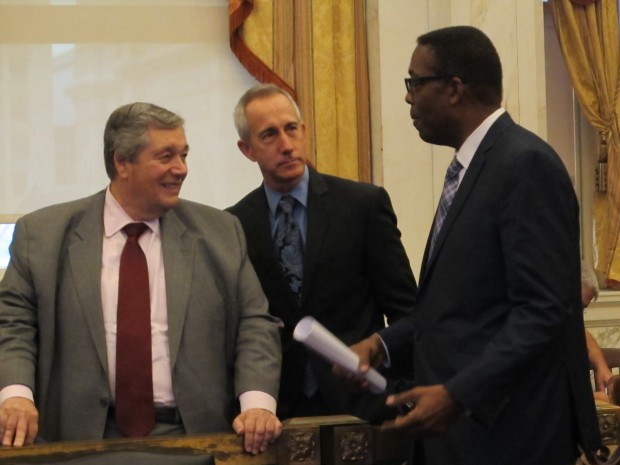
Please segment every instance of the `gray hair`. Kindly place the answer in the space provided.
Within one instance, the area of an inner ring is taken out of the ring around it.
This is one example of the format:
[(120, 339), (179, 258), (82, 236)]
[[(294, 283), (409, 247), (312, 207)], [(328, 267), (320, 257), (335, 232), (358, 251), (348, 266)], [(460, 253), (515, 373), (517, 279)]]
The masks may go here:
[(292, 104), (299, 122), (302, 121), (301, 113), (297, 104), (290, 94), (285, 90), (274, 84), (258, 84), (247, 90), (241, 97), (235, 107), (233, 115), (234, 119), (234, 123), (238, 134), (241, 140), (248, 142), (250, 137), (250, 130), (245, 111), (249, 103), (254, 100), (267, 97), (278, 94), (284, 95)]
[(170, 111), (153, 104), (140, 102), (136, 102), (118, 107), (109, 117), (104, 130), (104, 159), (106, 171), (110, 180), (114, 179), (117, 173), (114, 162), (114, 155), (119, 156), (121, 160), (126, 160), (131, 163), (135, 162), (137, 156), (149, 142), (147, 131), (152, 128), (163, 129), (176, 129), (184, 126), (184, 119)]

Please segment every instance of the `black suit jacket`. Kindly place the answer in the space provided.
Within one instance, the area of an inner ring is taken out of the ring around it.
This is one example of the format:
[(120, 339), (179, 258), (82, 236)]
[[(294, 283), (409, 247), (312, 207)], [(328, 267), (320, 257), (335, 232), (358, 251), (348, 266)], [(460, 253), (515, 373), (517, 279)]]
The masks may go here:
[(425, 254), (416, 309), (410, 323), (388, 328), (381, 334), (392, 356), (406, 350), (413, 339), (416, 382), (421, 385), (444, 384), (453, 397), (467, 410), (446, 433), (423, 440), (427, 464), (457, 464), (532, 465), (573, 463), (578, 443), (591, 450), (598, 444), (598, 427), (589, 377), (580, 294), (579, 211), (571, 180), (557, 154), (540, 138), (514, 123), (508, 114), (503, 114), (491, 127), (475, 154), (452, 203), (431, 257)]
[(387, 192), (381, 187), (321, 174), (310, 168), (307, 208), (307, 230), (304, 251), (304, 274), (300, 306), (296, 301), (283, 274), (275, 252), (270, 232), (267, 200), (263, 185), (257, 188), (229, 210), (240, 219), (247, 237), (249, 255), (269, 301), (270, 312), (284, 321), (285, 326), (282, 332), (283, 362), (278, 409), (278, 413), (282, 419), (296, 416), (296, 406), (305, 401), (302, 391), (305, 366), (309, 357), (323, 397), (329, 404), (328, 414), (353, 414), (372, 421), (378, 421), (393, 413), (386, 410), (383, 396), (353, 394), (343, 383), (331, 374), (331, 367), (314, 356), (292, 338), (294, 327), (303, 316), (312, 315), (349, 346), (384, 327), (384, 314), (390, 322), (409, 315), (412, 311), (416, 292), (416, 284), (396, 224), (396, 218)]

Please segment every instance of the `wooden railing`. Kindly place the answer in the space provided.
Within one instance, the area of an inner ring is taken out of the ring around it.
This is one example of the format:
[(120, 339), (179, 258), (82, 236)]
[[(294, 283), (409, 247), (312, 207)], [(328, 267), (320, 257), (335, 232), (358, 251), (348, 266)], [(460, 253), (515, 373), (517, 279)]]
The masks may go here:
[[(107, 453), (137, 451), (156, 454), (181, 456), (212, 455), (217, 465), (399, 465), (408, 460), (411, 443), (411, 438), (401, 433), (384, 431), (354, 417), (346, 416), (329, 416), (292, 419), (286, 422), (281, 437), (263, 453), (256, 455), (245, 453), (242, 449), (242, 439), (234, 434), (216, 434), (192, 436), (162, 437), (152, 437), (141, 439), (115, 439), (96, 441), (39, 444), (22, 448), (0, 448), (0, 464), (54, 464), (82, 458), (88, 464), (88, 458)], [(600, 429), (604, 444), (609, 447), (608, 454), (600, 457), (598, 463), (608, 465), (620, 465), (620, 452), (615, 451), (620, 441), (620, 406), (597, 402)]]
[(242, 439), (234, 434), (215, 434), (195, 436), (163, 437), (152, 437), (141, 439), (114, 439), (98, 441), (39, 444), (22, 448), (0, 448), (0, 464), (53, 464), (103, 453), (136, 451), (156, 453), (185, 455), (212, 454), (217, 465), (341, 465), (400, 464), (408, 459), (410, 439), (400, 434), (384, 434), (378, 427), (372, 426), (354, 417), (344, 416), (294, 418), (285, 423), (281, 438), (263, 453), (256, 455), (246, 454), (242, 449)]

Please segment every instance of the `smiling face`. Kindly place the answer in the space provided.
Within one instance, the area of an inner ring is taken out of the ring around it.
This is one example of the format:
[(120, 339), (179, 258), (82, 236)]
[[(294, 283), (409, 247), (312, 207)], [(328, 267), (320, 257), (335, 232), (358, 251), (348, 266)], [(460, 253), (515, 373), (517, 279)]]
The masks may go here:
[(171, 208), (177, 205), (182, 184), (188, 172), (186, 161), (189, 148), (186, 140), (184, 128), (180, 127), (173, 129), (151, 128), (147, 130), (148, 143), (138, 154), (134, 163), (120, 157), (115, 154), (114, 159), (116, 175), (111, 184), (111, 192), (127, 214), (137, 221), (146, 221), (161, 217)]
[(245, 113), (249, 130), (249, 140), (238, 140), (238, 147), (247, 158), (259, 164), (266, 185), (277, 192), (288, 192), (294, 188), (303, 175), (306, 163), (305, 142), (305, 126), (298, 118), (294, 108), (288, 98), (284, 95), (277, 93), (266, 96), (256, 98), (248, 103), (245, 109)]

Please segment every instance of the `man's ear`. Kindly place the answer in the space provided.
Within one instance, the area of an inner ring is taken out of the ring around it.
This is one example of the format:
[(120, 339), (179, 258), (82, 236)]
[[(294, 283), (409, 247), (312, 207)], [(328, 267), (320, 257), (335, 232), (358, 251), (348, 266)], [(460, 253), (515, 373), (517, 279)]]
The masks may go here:
[(252, 151), (248, 143), (240, 139), (237, 143), (238, 149), (242, 152), (245, 157), (254, 162), (256, 161), (255, 157), (252, 155)]
[(122, 157), (117, 151), (115, 151), (113, 157), (115, 167), (116, 171), (118, 177), (123, 177), (126, 175), (128, 162), (126, 158)]
[(460, 77), (453, 77), (450, 81), (451, 90), (450, 99), (451, 103), (455, 103), (462, 100), (464, 96), (465, 92), (465, 85)]

